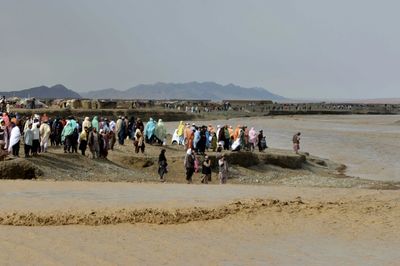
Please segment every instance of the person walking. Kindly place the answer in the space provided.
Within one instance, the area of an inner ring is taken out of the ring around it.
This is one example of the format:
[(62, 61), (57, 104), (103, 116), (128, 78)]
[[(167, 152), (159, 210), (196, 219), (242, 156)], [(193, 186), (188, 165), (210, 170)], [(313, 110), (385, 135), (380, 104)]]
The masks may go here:
[(30, 157), (30, 153), (32, 149), (33, 139), (32, 123), (29, 123), (27, 128), (23, 136), (24, 144), (24, 148), (25, 158), (26, 158)]
[(145, 143), (143, 133), (140, 128), (137, 128), (135, 134), (134, 142), (135, 150), (136, 154), (137, 152), (138, 154), (140, 149), (143, 154), (145, 150)]
[(166, 150), (164, 149), (162, 149), (159, 156), (158, 165), (159, 163), (158, 173), (160, 177), (160, 181), (163, 182), (165, 182), (164, 175), (168, 172), (167, 167), (168, 166), (167, 161), (165, 154)]
[(256, 146), (257, 146), (258, 134), (257, 136), (256, 130), (252, 127), (249, 132), (249, 141), (250, 151), (254, 151)]
[(211, 162), (208, 156), (206, 155), (205, 154), (205, 158), (202, 165), (202, 172), (203, 176), (201, 182), (201, 183), (208, 184), (209, 181), (211, 181), (211, 173), (212, 175), (211, 166)]
[(104, 129), (100, 129), (99, 136), (99, 153), (102, 158), (106, 159), (108, 155), (109, 146), (109, 142), (108, 135), (105, 131)]
[(39, 129), (40, 139), (40, 149), (42, 153), (43, 153), (47, 152), (48, 142), (50, 137), (51, 131), (51, 129), (48, 123), (48, 119), (45, 119), (41, 124)]
[(32, 149), (32, 154), (33, 156), (37, 156), (40, 151), (40, 123), (38, 119), (35, 119), (33, 124), (32, 125), (33, 136)]
[(296, 154), (298, 154), (300, 149), (300, 137), (301, 133), (299, 132), (294, 135), (292, 140), (293, 144), (293, 149)]
[(20, 129), (15, 123), (11, 122), (11, 128), (10, 139), (8, 147), (8, 151), (10, 154), (11, 152), (13, 156), (18, 157), (19, 157), (20, 141), (21, 134)]
[(88, 140), (88, 145), (93, 157), (93, 159), (98, 158), (99, 158), (100, 153), (99, 138), (99, 136), (96, 127), (93, 127), (91, 132), (89, 133)]
[(4, 150), (7, 149), (8, 145), (8, 143), (9, 137), (8, 139), (9, 134), (8, 133), (9, 131), (5, 124), (4, 119), (3, 121), (1, 117), (0, 120), (0, 150)]
[(260, 152), (264, 151), (265, 148), (263, 144), (265, 141), (264, 142), (265, 138), (263, 134), (263, 130), (260, 130), (258, 135), (257, 138), (257, 144), (259, 151)]
[(192, 182), (192, 177), (195, 171), (195, 158), (193, 150), (190, 148), (189, 148), (186, 153), (184, 165), (186, 169), (186, 180), (188, 184), (191, 184)]
[(227, 162), (224, 155), (222, 155), (218, 161), (219, 170), (219, 174), (220, 184), (226, 184), (227, 180), (228, 172), (228, 167)]
[(81, 154), (84, 156), (86, 156), (85, 152), (87, 148), (88, 140), (88, 131), (89, 131), (88, 127), (84, 127), (84, 131), (83, 129), (80, 135), (79, 144), (79, 150), (81, 150)]

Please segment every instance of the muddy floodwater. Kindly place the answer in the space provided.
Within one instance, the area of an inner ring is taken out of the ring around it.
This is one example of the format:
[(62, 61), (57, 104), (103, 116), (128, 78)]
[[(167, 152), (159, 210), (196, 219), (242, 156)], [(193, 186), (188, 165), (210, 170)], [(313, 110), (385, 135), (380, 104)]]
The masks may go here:
[(398, 265), (400, 241), (400, 199), (398, 190), (385, 191), (358, 189), (308, 188), (277, 186), (219, 185), (153, 184), (60, 181), (3, 181), (0, 190), (0, 265)]
[[(294, 133), (300, 131), (302, 135), (301, 140), (301, 150), (311, 154), (345, 164), (348, 168), (346, 174), (369, 179), (387, 181), (400, 181), (400, 115), (391, 116), (377, 115), (314, 115), (312, 116), (295, 116), (289, 117), (283, 116), (247, 118), (195, 122), (199, 125), (211, 123), (213, 126), (227, 124), (234, 126), (245, 124), (258, 130), (263, 129), (270, 147), (288, 149), (292, 148), (291, 140)], [(178, 123), (167, 123), (169, 132), (172, 134)]]

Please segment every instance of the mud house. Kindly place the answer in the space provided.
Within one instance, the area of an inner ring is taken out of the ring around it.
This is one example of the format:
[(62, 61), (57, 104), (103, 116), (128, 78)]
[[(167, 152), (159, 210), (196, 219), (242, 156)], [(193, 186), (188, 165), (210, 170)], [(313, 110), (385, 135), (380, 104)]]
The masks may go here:
[(223, 100), (222, 103), (224, 107), (224, 109), (229, 110), (227, 109), (232, 109), (236, 111), (245, 110), (254, 112), (263, 110), (267, 105), (273, 104), (274, 103), (270, 100)]
[(91, 103), (91, 109), (116, 109), (117, 107), (117, 103), (116, 101), (106, 100), (93, 100)]

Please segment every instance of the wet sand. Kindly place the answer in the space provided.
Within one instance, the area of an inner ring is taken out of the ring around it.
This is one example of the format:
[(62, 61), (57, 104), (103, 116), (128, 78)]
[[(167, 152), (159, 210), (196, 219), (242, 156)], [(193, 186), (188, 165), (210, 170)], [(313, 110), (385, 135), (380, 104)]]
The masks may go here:
[[(301, 152), (308, 152), (313, 155), (328, 159), (348, 166), (346, 174), (362, 178), (384, 181), (400, 181), (400, 165), (398, 161), (400, 157), (400, 115), (308, 115), (306, 116), (293, 116), (259, 117), (209, 121), (197, 121), (198, 125), (207, 124), (219, 125), (229, 124), (235, 127), (239, 124), (253, 126), (258, 130), (263, 129), (267, 137), (268, 145), (273, 148), (292, 149), (291, 143), (292, 135), (298, 131), (302, 132), (301, 147)], [(167, 123), (169, 131), (172, 134), (178, 123)]]
[[(45, 265), (83, 264), (110, 265), (152, 265), (156, 264), (177, 265), (396, 265), (400, 258), (398, 251), (400, 247), (400, 192), (356, 189), (331, 189), (236, 185), (218, 186), (167, 184), (100, 183), (91, 182), (8, 181), (2, 182), (0, 203), (3, 217), (14, 214), (21, 219), (24, 212), (56, 215), (60, 213), (99, 212), (111, 213), (122, 208), (134, 210), (155, 210), (150, 208), (156, 208), (165, 212), (178, 209), (182, 211), (202, 208), (197, 214), (197, 220), (187, 220), (169, 224), (161, 224), (150, 222), (93, 226), (83, 225), (55, 226), (0, 226), (0, 261), (6, 265), (36, 264)], [(234, 202), (234, 211), (223, 216), (200, 218), (206, 214), (206, 210), (225, 211)]]

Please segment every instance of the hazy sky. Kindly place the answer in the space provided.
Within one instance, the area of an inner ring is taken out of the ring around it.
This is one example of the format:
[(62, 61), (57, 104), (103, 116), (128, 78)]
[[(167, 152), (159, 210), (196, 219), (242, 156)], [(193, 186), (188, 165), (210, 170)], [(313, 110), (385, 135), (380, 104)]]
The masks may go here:
[(286, 97), (319, 98), (355, 98), (400, 97), (400, 1), (394, 0), (262, 0), (258, 1), (228, 0), (145, 0), (141, 1), (71, 0), (0, 0), (0, 90), (9, 90), (61, 83), (76, 91), (110, 88), (125, 89), (141, 83), (203, 81), (213, 81), (224, 84), (233, 83), (248, 87), (259, 86)]

